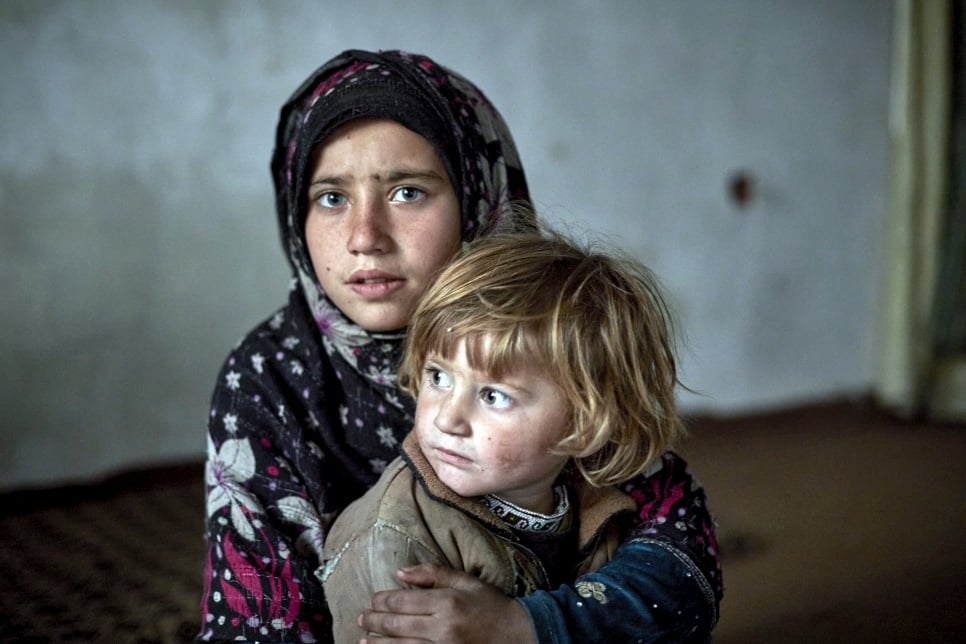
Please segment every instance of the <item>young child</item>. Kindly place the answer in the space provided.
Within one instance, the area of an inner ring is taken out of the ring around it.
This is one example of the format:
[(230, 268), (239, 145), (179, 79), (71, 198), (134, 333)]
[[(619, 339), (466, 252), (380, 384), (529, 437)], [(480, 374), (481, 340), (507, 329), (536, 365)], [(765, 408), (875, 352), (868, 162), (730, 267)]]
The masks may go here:
[(620, 542), (623, 518), (634, 511), (635, 503), (616, 486), (654, 466), (683, 431), (673, 403), (677, 378), (668, 310), (651, 272), (635, 262), (589, 251), (555, 233), (498, 234), (479, 240), (446, 268), (425, 294), (412, 318), (399, 377), (403, 387), (416, 397), (415, 427), (403, 443), (402, 456), (388, 466), (378, 483), (339, 516), (325, 540), (323, 564), (318, 571), (333, 616), (335, 642), (357, 641), (365, 635), (356, 622), (375, 591), (402, 587), (395, 573), (402, 566), (433, 562), (471, 573), (513, 597), (557, 586), (604, 565)]

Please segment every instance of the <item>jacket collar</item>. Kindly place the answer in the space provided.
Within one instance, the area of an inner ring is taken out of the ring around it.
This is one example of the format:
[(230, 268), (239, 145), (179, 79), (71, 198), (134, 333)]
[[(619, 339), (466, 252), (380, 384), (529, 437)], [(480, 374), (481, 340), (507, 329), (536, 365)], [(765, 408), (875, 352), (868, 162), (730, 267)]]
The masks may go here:
[[(580, 550), (589, 544), (607, 523), (618, 514), (635, 511), (636, 506), (633, 500), (614, 486), (594, 488), (581, 478), (571, 477), (567, 483), (576, 496), (573, 506), (577, 513), (579, 528), (578, 538)], [(510, 538), (514, 533), (503, 521), (479, 501), (458, 495), (440, 481), (432, 467), (419, 447), (414, 432), (410, 432), (402, 443), (402, 456), (427, 494), (440, 502), (460, 510), (476, 519), (495, 532)]]

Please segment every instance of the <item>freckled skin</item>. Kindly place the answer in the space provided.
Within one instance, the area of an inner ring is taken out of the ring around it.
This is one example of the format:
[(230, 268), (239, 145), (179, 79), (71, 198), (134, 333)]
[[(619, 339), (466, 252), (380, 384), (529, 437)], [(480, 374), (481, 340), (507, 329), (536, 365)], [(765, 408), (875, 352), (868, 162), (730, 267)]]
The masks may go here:
[[(350, 319), (369, 331), (391, 331), (406, 327), (420, 295), (457, 248), (460, 237), (460, 205), (442, 162), (428, 141), (394, 121), (383, 119), (359, 119), (345, 124), (329, 136), (317, 152), (307, 195), (309, 206), (304, 229), (311, 262), (326, 294)], [(362, 280), (383, 283), (363, 288)]]

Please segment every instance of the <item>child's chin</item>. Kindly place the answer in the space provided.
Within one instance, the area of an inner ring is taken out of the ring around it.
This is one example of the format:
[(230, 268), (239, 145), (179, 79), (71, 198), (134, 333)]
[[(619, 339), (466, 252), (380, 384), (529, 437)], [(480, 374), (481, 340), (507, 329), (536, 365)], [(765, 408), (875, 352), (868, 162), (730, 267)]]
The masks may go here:
[(476, 486), (467, 485), (463, 482), (455, 480), (453, 481), (448, 481), (444, 478), (440, 477), (442, 482), (451, 490), (458, 495), (463, 497), (470, 498), (481, 496), (487, 493), (486, 491), (480, 491)]

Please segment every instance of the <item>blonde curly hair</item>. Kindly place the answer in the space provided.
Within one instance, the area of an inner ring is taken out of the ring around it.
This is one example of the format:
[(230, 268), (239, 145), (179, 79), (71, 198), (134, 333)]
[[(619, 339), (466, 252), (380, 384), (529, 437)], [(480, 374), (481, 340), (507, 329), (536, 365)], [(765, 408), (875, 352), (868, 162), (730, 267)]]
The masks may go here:
[(685, 432), (675, 405), (674, 390), (678, 383), (670, 312), (654, 274), (638, 262), (614, 252), (604, 253), (586, 248), (554, 231), (497, 233), (467, 246), (442, 272), (426, 292), (411, 319), (400, 371), (400, 386), (417, 398), (427, 355), (451, 357), (462, 339), (471, 366), (500, 378), (520, 364), (539, 364), (560, 387), (570, 405), (570, 432), (553, 448), (553, 453), (570, 456), (577, 471), (593, 486), (618, 484), (637, 476)]

